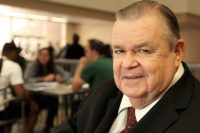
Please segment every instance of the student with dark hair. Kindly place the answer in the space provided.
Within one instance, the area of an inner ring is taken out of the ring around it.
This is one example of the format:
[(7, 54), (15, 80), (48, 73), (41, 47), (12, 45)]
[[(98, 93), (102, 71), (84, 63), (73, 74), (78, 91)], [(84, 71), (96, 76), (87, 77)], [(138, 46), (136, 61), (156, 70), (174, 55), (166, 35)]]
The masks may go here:
[(27, 68), (25, 72), (25, 80), (29, 82), (44, 82), (55, 81), (62, 82), (69, 78), (69, 74), (60, 67), (57, 65), (55, 65), (53, 55), (50, 49), (47, 47), (48, 48), (43, 48), (39, 50), (37, 59), (29, 64), (28, 64)]
[[(19, 64), (22, 70), (23, 73), (23, 75), (26, 67), (26, 60), (25, 59), (21, 54), (22, 49), (19, 45), (17, 48), (16, 46), (16, 51), (17, 55), (16, 53), (16, 59), (14, 61)], [(11, 42), (11, 44), (16, 45), (13, 39)]]
[[(49, 82), (54, 81), (61, 82), (65, 81), (69, 78), (69, 74), (60, 67), (54, 64), (53, 56), (51, 50), (47, 47), (48, 48), (43, 48), (39, 50), (37, 59), (33, 62), (28, 65), (25, 71), (25, 80), (28, 82)], [(58, 99), (57, 97), (44, 95), (38, 93), (34, 93), (32, 96), (34, 100), (38, 103), (40, 111), (42, 109), (47, 109), (48, 111), (47, 119), (46, 120), (46, 124), (44, 130), (45, 132), (49, 132), (50, 129), (53, 125), (53, 121), (55, 116), (56, 116), (58, 108)]]
[(71, 78), (72, 87), (75, 91), (79, 90), (84, 83), (88, 83), (90, 87), (90, 89), (94, 89), (95, 88), (105, 81), (113, 79), (112, 60), (112, 58), (110, 58), (111, 53), (109, 55), (110, 49), (110, 48), (102, 43), (101, 41), (94, 39), (88, 40), (89, 44), (85, 49), (86, 53), (84, 57), (81, 58), (78, 66), (72, 79)]
[[(104, 45), (101, 41), (94, 39), (88, 40), (89, 44), (85, 49), (85, 56), (81, 58), (74, 75), (72, 79), (71, 80), (72, 87), (74, 91), (77, 91), (81, 89), (83, 84), (86, 83), (90, 84), (89, 85), (90, 90), (92, 90), (99, 86), (102, 83), (108, 80), (114, 79), (113, 78), (112, 61), (110, 47), (106, 45)], [(72, 106), (72, 115), (76, 112), (81, 101), (81, 100), (74, 102)]]
[[(17, 48), (14, 43), (7, 43), (3, 46), (2, 57), (0, 60), (1, 64), (0, 65), (1, 66), (0, 73), (0, 117), (1, 121), (3, 119), (7, 120), (11, 119), (22, 118), (21, 113), (22, 115), (22, 100), (25, 105), (25, 130), (24, 128), (25, 133), (32, 133), (36, 120), (37, 120), (38, 108), (37, 104), (34, 102), (32, 100), (28, 93), (24, 87), (24, 83), (22, 71), (20, 67), (17, 63), (13, 62), (16, 60), (17, 54)], [(4, 131), (5, 133), (9, 133), (11, 130), (11, 125), (7, 125), (4, 129), (6, 129)], [(15, 94), (15, 97), (19, 98), (20, 101), (9, 101), (13, 99), (13, 98)]]

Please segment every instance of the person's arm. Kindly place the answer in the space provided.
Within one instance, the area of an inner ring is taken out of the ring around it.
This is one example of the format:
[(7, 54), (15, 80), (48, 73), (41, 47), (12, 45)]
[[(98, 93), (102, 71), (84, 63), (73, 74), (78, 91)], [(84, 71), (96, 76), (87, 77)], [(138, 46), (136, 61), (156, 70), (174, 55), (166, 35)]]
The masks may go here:
[(28, 91), (26, 91), (23, 84), (16, 84), (18, 85), (13, 85), (13, 88), (15, 93), (17, 97), (23, 100), (30, 100), (29, 94)]
[(28, 92), (24, 87), (23, 83), (24, 85), (24, 83), (22, 71), (19, 65), (17, 64), (13, 64), (13, 68), (10, 76), (10, 83), (12, 87), (14, 94), (15, 92), (16, 97), (20, 98), (21, 99), (26, 100), (30, 99)]
[(55, 76), (56, 81), (61, 82), (63, 82), (69, 80), (70, 76), (70, 73), (66, 71), (61, 67), (57, 65), (55, 65), (56, 77)]
[(71, 84), (74, 91), (79, 91), (77, 90), (81, 89), (81, 87), (85, 82), (85, 81), (81, 79), (81, 73), (83, 70), (85, 66), (88, 61), (87, 58), (83, 57), (80, 59), (79, 65), (78, 65), (74, 75), (72, 79), (71, 80)]
[(40, 80), (43, 82), (50, 82), (55, 80), (56, 76), (55, 74), (51, 73), (45, 76), (41, 77), (38, 77), (42, 79)]
[(72, 89), (75, 91), (79, 91), (84, 83), (86, 82), (84, 81), (80, 78), (72, 78), (71, 81)]

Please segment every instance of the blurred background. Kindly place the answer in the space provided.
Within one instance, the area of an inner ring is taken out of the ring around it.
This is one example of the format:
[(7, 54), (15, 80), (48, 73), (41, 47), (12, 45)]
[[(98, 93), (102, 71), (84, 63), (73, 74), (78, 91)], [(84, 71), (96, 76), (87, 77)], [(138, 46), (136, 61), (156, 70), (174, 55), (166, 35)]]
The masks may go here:
[[(80, 35), (80, 44), (85, 45), (87, 44), (87, 40), (91, 38), (96, 38), (106, 43), (110, 44), (111, 40), (112, 24), (115, 18), (114, 14), (119, 9), (132, 3), (137, 0), (66, 0), (1, 0), (0, 3), (0, 49), (2, 49), (3, 44), (9, 41), (14, 40), (17, 46), (21, 46), (22, 50), (21, 54), (28, 60), (32, 60), (36, 58), (37, 52), (40, 47), (51, 45), (57, 53), (67, 43), (71, 43), (73, 34), (76, 33)], [(171, 8), (176, 14), (178, 18), (181, 28), (181, 32), (182, 36), (187, 42), (184, 60), (191, 63), (198, 63), (200, 60), (200, 45), (199, 47), (200, 38), (198, 37), (200, 34), (200, 1), (196, 0), (157, 0)]]
[[(139, 0), (0, 0), (0, 54), (1, 54), (3, 46), (6, 42), (14, 41), (15, 44), (20, 48), (19, 53), (26, 65), (35, 61), (41, 48), (49, 47), (53, 55), (51, 58), (55, 58), (55, 64), (63, 67), (69, 75), (65, 77), (65, 81), (68, 83), (72, 77), (79, 61), (78, 59), (67, 58), (67, 52), (71, 53), (66, 49), (70, 49), (70, 45), (74, 44), (73, 39), (74, 34), (78, 34), (79, 41), (74, 41), (78, 44), (82, 45), (84, 47), (89, 44), (88, 40), (92, 39), (96, 39), (109, 46), (111, 43), (112, 25), (115, 19), (115, 13), (120, 9)], [(200, 36), (200, 0), (155, 0), (166, 5), (175, 12), (179, 22), (182, 37), (186, 42), (184, 60), (189, 66), (195, 76), (200, 80)], [(52, 132), (55, 132), (56, 126), (64, 119), (72, 115), (74, 102), (77, 99), (81, 101), (88, 93), (88, 91), (80, 93), (72, 92), (72, 88), (65, 84), (65, 87), (58, 87), (50, 93), (49, 95), (55, 94), (59, 98), (58, 111), (58, 116), (54, 120), (54, 126)], [(45, 127), (46, 109), (39, 116), (37, 124), (36, 123), (35, 133), (43, 133), (43, 128)], [(14, 133), (22, 132), (19, 127), (23, 126), (23, 116), (22, 118), (22, 123), (13, 125), (16, 127), (11, 131)], [(78, 54), (77, 50), (72, 52)]]

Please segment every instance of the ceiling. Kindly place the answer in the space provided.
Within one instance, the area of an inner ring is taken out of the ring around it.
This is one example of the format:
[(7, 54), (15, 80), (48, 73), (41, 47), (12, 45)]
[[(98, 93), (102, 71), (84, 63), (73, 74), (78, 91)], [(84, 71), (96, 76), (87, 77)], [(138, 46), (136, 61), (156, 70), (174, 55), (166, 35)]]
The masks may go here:
[[(138, 0), (42, 0), (40, 1), (45, 1), (68, 5), (80, 7), (85, 8), (98, 10), (102, 11), (111, 12), (113, 13), (120, 9), (137, 1), (140, 1)], [(189, 0), (154, 0), (166, 5), (172, 9), (174, 11), (179, 13), (180, 12), (186, 12), (188, 7), (187, 8)]]
[[(81, 8), (81, 11), (84, 11), (84, 9), (89, 12), (96, 11), (94, 10), (101, 11), (97, 13), (109, 14), (113, 14), (120, 9), (135, 2), (140, 0), (35, 0), (36, 3), (41, 2), (43, 6), (49, 3), (52, 5), (56, 5), (58, 6), (59, 4), (66, 5), (72, 9), (73, 9), (72, 12), (76, 10), (78, 8), (74, 8), (72, 7), (77, 7)], [(194, 7), (195, 5), (199, 5), (200, 3), (196, 0), (154, 0), (166, 5), (176, 13), (193, 13), (192, 10), (194, 10), (194, 14), (195, 13), (200, 15), (200, 9), (198, 6)], [(65, 11), (67, 14), (65, 14), (58, 12), (54, 9), (48, 8), (49, 9), (48, 11), (40, 12), (42, 8), (38, 8), (35, 10), (30, 10), (30, 8), (28, 8), (23, 11), (27, 13), (30, 12), (42, 15), (52, 16), (63, 17), (72, 22), (92, 22), (99, 22), (99, 20), (106, 20), (104, 19), (97, 19), (97, 21), (95, 21), (95, 17), (92, 18), (87, 16), (87, 15), (80, 17), (80, 13), (79, 11), (79, 15), (71, 15), (67, 13), (70, 13), (66, 10)], [(18, 7), (20, 2), (14, 4), (12, 0), (7, 0), (11, 2), (8, 2), (4, 1), (0, 3), (3, 3), (10, 5), (8, 4)], [(26, 0), (18, 0), (22, 3), (26, 3)], [(61, 11), (65, 9), (62, 8), (67, 8), (64, 6), (60, 6), (62, 7)], [(80, 12), (84, 15), (86, 13)], [(93, 9), (91, 10), (86, 10), (88, 9)], [(194, 9), (199, 9), (195, 11)], [(34, 5), (34, 2), (31, 3)], [(34, 6), (36, 7), (40, 6), (38, 5), (39, 6)], [(97, 18), (100, 16), (96, 17)]]
[[(42, 1), (51, 2), (68, 5), (85, 8), (92, 9), (109, 12), (114, 13), (120, 9), (137, 1), (140, 1), (138, 0), (39, 0)], [(189, 13), (194, 14), (200, 16), (200, 7), (199, 9), (200, 1), (198, 0), (154, 0), (157, 1), (165, 5), (166, 5), (176, 13)]]
[(63, 4), (74, 6), (85, 8), (98, 10), (102, 11), (111, 12), (115, 12), (119, 9), (130, 4), (131, 3), (138, 0), (42, 0), (40, 1), (45, 1), (58, 3)]

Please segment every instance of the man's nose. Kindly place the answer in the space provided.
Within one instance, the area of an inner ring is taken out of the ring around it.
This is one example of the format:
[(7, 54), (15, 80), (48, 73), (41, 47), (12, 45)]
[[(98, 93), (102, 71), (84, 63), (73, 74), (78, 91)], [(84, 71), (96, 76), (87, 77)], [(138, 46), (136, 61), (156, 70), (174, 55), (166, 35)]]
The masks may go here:
[(127, 53), (122, 62), (122, 67), (126, 69), (129, 69), (134, 68), (138, 66), (139, 66), (139, 62), (136, 56), (136, 54), (130, 52), (128, 53)]

